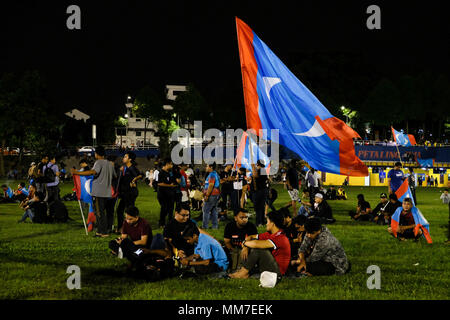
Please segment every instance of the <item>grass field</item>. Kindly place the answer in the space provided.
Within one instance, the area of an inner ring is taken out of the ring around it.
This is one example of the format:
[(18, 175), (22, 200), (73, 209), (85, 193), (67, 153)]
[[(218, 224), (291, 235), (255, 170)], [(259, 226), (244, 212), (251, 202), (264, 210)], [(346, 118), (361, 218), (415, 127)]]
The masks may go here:
[[(259, 279), (239, 280), (226, 280), (170, 279), (154, 283), (131, 279), (125, 276), (126, 261), (117, 259), (110, 254), (107, 244), (110, 239), (103, 239), (86, 236), (77, 202), (66, 202), (72, 221), (66, 224), (52, 224), (46, 225), (26, 223), (21, 225), (17, 223), (23, 212), (16, 204), (0, 204), (0, 295), (0, 299), (143, 299), (147, 300), (184, 299), (208, 300), (243, 299), (392, 299), (448, 299), (450, 290), (450, 246), (445, 244), (449, 213), (448, 206), (442, 204), (439, 198), (441, 190), (436, 188), (422, 188), (417, 191), (419, 207), (429, 222), (433, 244), (427, 244), (424, 239), (418, 242), (400, 242), (388, 235), (386, 226), (380, 226), (367, 222), (351, 222), (347, 212), (355, 206), (357, 193), (364, 193), (371, 206), (375, 208), (380, 192), (387, 190), (380, 187), (348, 187), (348, 201), (330, 201), (337, 222), (328, 228), (341, 242), (353, 267), (349, 275), (292, 279), (284, 279), (273, 289), (259, 288)], [(143, 217), (151, 223), (154, 234), (163, 232), (157, 226), (159, 207), (154, 190), (140, 184), (140, 194), (137, 203)], [(67, 278), (71, 275), (65, 272), (70, 264), (81, 267), (81, 290), (69, 290), (66, 285)], [(369, 275), (366, 268), (376, 264), (381, 270), (381, 290), (369, 290), (366, 283)], [(288, 202), (288, 194), (278, 185), (279, 195), (275, 207), (280, 207)], [(218, 239), (223, 240), (224, 223), (220, 222), (220, 230), (208, 231)], [(61, 186), (61, 196), (69, 193), (73, 187), (70, 181)], [(17, 185), (17, 181), (6, 181), (11, 186)], [(199, 215), (194, 211), (194, 217)], [(260, 228), (260, 233), (266, 229)]]

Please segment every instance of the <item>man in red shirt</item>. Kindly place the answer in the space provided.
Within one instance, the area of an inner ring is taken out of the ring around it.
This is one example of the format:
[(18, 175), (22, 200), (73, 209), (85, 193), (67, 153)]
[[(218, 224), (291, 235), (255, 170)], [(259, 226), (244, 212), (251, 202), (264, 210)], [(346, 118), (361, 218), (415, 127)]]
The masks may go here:
[(243, 251), (249, 251), (246, 261), (243, 263), (243, 267), (235, 273), (230, 274), (230, 278), (248, 278), (251, 271), (257, 264), (261, 273), (265, 271), (273, 272), (280, 276), (285, 274), (290, 262), (290, 244), (288, 239), (285, 235), (283, 230), (284, 216), (278, 212), (272, 211), (267, 214), (267, 223), (266, 227), (268, 232), (259, 235), (247, 237), (245, 241), (242, 242)]
[(149, 224), (145, 219), (139, 217), (139, 210), (135, 207), (128, 207), (125, 212), (125, 220), (122, 226), (121, 237), (117, 239), (110, 241), (109, 246), (113, 253), (128, 258), (132, 263), (136, 262), (137, 258), (140, 254), (139, 248), (150, 248), (153, 239), (151, 226)]

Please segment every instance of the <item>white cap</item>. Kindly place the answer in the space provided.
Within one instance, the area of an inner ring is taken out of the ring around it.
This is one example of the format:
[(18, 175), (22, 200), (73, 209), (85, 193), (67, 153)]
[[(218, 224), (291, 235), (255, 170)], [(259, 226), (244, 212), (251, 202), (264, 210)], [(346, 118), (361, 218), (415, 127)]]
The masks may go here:
[(260, 280), (260, 286), (266, 288), (274, 288), (277, 282), (277, 274), (272, 272), (266, 271), (265, 271), (261, 273)]
[(316, 192), (315, 197), (323, 199), (323, 195), (321, 193), (317, 193)]

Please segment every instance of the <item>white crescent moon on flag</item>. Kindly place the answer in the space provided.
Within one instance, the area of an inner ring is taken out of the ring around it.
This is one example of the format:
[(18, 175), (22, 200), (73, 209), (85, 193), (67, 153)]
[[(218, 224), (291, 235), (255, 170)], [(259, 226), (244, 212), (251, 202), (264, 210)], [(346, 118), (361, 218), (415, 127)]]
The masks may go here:
[(90, 181), (92, 180), (88, 179), (90, 180), (86, 180), (85, 183), (85, 189), (90, 196), (91, 194), (90, 185)]
[(317, 120), (316, 119), (313, 125), (308, 131), (301, 133), (294, 133), (294, 135), (297, 135), (311, 137), (319, 137), (325, 134), (325, 132)]
[(281, 82), (280, 78), (274, 77), (264, 77), (262, 78), (264, 83), (266, 94), (269, 100), (270, 102), (271, 100), (270, 95), (270, 91), (273, 86)]

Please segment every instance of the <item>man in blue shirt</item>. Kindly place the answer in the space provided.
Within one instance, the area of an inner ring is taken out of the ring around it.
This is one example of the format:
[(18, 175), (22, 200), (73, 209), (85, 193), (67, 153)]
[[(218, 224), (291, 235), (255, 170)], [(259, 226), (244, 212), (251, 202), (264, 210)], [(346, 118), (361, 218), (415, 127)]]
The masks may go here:
[(4, 184), (1, 187), (3, 191), (3, 196), (0, 200), (0, 203), (13, 203), (15, 202), (13, 198), (14, 196), (13, 190), (8, 186)]
[(208, 175), (205, 181), (204, 189), (203, 191), (204, 195), (203, 214), (203, 229), (207, 229), (209, 224), (210, 216), (212, 221), (212, 229), (218, 229), (218, 216), (217, 205), (219, 201), (220, 193), (220, 178), (216, 171), (215, 172), (216, 164), (214, 163), (212, 164), (208, 164), (206, 168)]
[(394, 166), (394, 169), (391, 169), (388, 173), (388, 182), (389, 194), (391, 194), (395, 193), (402, 184), (405, 178), (404, 177), (403, 171), (401, 170), (402, 166), (401, 162), (396, 162)]
[(210, 236), (199, 232), (199, 230), (196, 225), (190, 224), (187, 225), (182, 234), (182, 235), (188, 244), (195, 245), (194, 254), (181, 260), (181, 263), (185, 266), (193, 266), (196, 274), (208, 274), (227, 270), (229, 263), (225, 252), (219, 242)]

